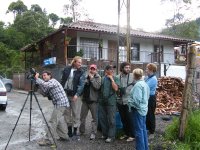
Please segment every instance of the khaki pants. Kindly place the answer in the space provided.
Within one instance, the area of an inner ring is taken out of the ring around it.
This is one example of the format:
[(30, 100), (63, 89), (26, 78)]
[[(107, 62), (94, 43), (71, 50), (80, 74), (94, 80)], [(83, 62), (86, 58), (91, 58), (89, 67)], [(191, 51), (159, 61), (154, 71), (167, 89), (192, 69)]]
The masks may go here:
[(72, 100), (73, 97), (68, 97), (70, 104), (70, 115), (68, 116), (70, 121), (68, 124), (68, 126), (72, 126), (72, 124), (74, 128), (78, 128), (80, 124), (79, 119), (80, 121), (80, 112), (82, 101), (81, 103), (81, 99), (79, 96), (78, 98), (75, 102), (73, 101)]
[[(68, 117), (66, 116), (69, 116), (70, 111), (69, 107), (54, 107), (51, 117), (48, 124), (49, 124), (50, 129), (52, 134), (55, 139), (59, 139), (60, 137), (66, 139), (68, 139), (69, 138), (67, 134), (67, 125), (70, 121)], [(51, 135), (48, 129), (46, 127), (46, 138), (51, 140)]]
[(92, 117), (91, 126), (92, 128), (91, 133), (96, 134), (97, 130), (97, 104), (98, 103), (94, 102), (90, 104), (85, 103), (87, 102), (82, 102), (81, 112), (80, 117), (81, 124), (80, 125), (80, 133), (85, 133), (85, 130), (86, 118), (88, 114), (89, 110), (90, 110)]

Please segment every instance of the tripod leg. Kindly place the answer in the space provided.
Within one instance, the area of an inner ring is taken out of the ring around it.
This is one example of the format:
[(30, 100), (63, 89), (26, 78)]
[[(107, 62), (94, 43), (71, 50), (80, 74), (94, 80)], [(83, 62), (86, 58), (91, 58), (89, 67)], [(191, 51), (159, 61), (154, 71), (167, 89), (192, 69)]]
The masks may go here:
[(41, 107), (37, 98), (34, 92), (33, 93), (33, 94), (37, 103), (40, 110), (44, 119), (49, 132), (50, 132), (50, 134), (56, 147), (57, 147), (57, 145), (55, 141), (55, 139), (51, 131), (47, 121), (45, 117)]
[(25, 101), (22, 108), (17, 120), (13, 129), (12, 128), (12, 132), (10, 136), (6, 146), (5, 149), (6, 150), (9, 143), (11, 139), (17, 125), (21, 115), (25, 106), (27, 101), (30, 94), (30, 92), (29, 92)]
[(29, 123), (29, 140), (30, 142), (31, 129), (31, 121), (32, 107), (32, 99), (33, 91), (31, 89), (30, 94), (30, 115), (29, 120), (30, 118)]

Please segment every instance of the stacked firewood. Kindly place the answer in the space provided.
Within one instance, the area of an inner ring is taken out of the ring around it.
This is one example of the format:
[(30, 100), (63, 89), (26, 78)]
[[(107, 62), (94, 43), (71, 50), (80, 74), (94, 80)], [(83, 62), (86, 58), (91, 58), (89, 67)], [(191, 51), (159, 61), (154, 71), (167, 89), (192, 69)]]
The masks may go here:
[(165, 76), (158, 79), (158, 86), (156, 94), (157, 105), (156, 110), (156, 114), (167, 114), (169, 115), (178, 113), (181, 111), (182, 99), (184, 87), (184, 83), (182, 79), (181, 78), (173, 77), (165, 77)]

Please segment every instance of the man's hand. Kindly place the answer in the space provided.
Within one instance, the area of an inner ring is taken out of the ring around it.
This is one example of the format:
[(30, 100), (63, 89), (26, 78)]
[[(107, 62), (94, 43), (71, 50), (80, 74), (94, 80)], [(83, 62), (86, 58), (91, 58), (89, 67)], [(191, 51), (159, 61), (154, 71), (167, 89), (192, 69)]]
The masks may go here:
[(112, 75), (107, 75), (108, 79), (109, 77), (111, 81), (115, 81), (114, 80)]
[(77, 95), (74, 95), (74, 97), (72, 99), (75, 103), (78, 98), (78, 96)]
[(39, 73), (36, 73), (35, 78), (36, 79), (40, 78), (39, 77)]
[(89, 73), (89, 78), (91, 79), (95, 76), (93, 74)]

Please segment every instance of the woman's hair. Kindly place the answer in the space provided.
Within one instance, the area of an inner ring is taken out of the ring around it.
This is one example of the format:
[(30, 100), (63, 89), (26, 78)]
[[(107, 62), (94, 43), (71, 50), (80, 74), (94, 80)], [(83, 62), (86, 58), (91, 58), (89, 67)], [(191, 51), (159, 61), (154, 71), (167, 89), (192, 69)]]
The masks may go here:
[(81, 59), (83, 58), (79, 56), (75, 56), (71, 62), (72, 67), (73, 65), (77, 60)]
[(42, 73), (42, 74), (47, 73), (47, 75), (51, 76), (49, 77), (52, 78), (52, 73), (50, 71), (46, 70), (45, 69)]
[(120, 69), (121, 73), (122, 72), (125, 66), (131, 66), (131, 64), (127, 62), (123, 62), (122, 64), (121, 62)]
[(157, 66), (155, 64), (151, 63), (147, 64), (147, 66), (148, 70), (152, 71), (154, 74), (157, 70)]
[(143, 75), (143, 70), (139, 68), (137, 68), (133, 70), (133, 75), (135, 78), (137, 80), (141, 79)]

